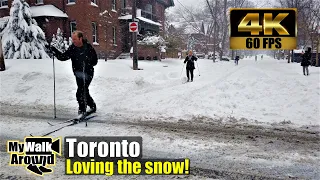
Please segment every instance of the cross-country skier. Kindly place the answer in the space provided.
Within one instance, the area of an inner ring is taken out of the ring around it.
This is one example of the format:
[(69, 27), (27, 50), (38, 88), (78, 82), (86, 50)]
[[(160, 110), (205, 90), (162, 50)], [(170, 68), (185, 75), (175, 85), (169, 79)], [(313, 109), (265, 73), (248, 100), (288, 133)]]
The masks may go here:
[(71, 59), (73, 72), (76, 78), (76, 82), (78, 87), (76, 94), (76, 96), (79, 106), (78, 112), (79, 118), (85, 117), (87, 106), (91, 107), (88, 113), (96, 112), (96, 105), (89, 93), (89, 86), (93, 78), (94, 74), (94, 67), (98, 61), (96, 52), (93, 47), (89, 44), (87, 40), (83, 38), (83, 33), (80, 31), (74, 31), (72, 34), (72, 38), (73, 44), (68, 48), (66, 52), (62, 53), (53, 46), (50, 47), (54, 53), (57, 58), (62, 61), (67, 61), (65, 60)]
[(194, 61), (197, 61), (197, 59), (193, 54), (192, 50), (190, 50), (187, 57), (185, 59), (184, 63), (187, 63), (186, 68), (187, 78), (188, 78), (187, 82), (189, 82), (190, 79), (189, 74), (190, 72), (191, 76), (191, 82), (193, 82), (194, 73), (193, 72), (195, 68)]
[(236, 56), (235, 59), (235, 64), (238, 65), (239, 57), (240, 56)]
[(311, 49), (309, 46), (308, 49), (302, 56), (301, 66), (303, 67), (303, 73), (306, 77), (306, 73), (307, 71), (307, 76), (309, 75), (309, 71), (308, 66), (312, 64), (310, 63), (311, 57)]

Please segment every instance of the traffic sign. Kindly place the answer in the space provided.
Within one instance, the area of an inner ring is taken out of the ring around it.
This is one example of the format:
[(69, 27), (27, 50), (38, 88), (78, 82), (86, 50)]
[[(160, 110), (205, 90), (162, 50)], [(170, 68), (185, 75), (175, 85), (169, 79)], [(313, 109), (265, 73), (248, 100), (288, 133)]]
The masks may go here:
[(138, 23), (136, 22), (130, 22), (129, 25), (129, 32), (138, 32)]

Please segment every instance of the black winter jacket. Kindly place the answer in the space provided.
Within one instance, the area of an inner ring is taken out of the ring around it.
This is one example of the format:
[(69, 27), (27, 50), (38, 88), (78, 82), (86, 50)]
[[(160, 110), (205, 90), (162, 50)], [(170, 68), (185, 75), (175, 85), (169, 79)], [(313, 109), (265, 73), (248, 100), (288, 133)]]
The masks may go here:
[(79, 72), (84, 72), (90, 74), (88, 75), (93, 75), (94, 71), (94, 66), (97, 64), (98, 60), (96, 52), (92, 46), (85, 40), (83, 40), (83, 46), (81, 47), (77, 47), (73, 44), (68, 48), (66, 52), (62, 53), (60, 51), (53, 47), (52, 48), (56, 57), (61, 61), (65, 61), (71, 58), (73, 71), (74, 73)]
[(301, 66), (307, 66), (311, 65), (311, 61), (310, 63), (311, 57), (311, 53), (308, 51), (304, 53), (302, 57)]
[(189, 69), (195, 69), (194, 62), (195, 61), (197, 61), (197, 58), (196, 57), (192, 55), (191, 57), (187, 56), (185, 59), (184, 63), (188, 63), (187, 64), (186, 68)]

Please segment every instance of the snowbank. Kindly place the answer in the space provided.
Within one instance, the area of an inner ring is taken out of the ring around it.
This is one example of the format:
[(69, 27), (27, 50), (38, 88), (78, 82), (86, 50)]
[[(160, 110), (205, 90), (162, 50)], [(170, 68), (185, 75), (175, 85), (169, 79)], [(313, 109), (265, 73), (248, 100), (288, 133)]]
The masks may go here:
[[(129, 118), (155, 118), (167, 121), (180, 118), (189, 119), (193, 117), (206, 117), (214, 122), (218, 119), (223, 120), (227, 118), (249, 123), (268, 123), (301, 125), (319, 125), (320, 113), (319, 101), (320, 97), (319, 77), (320, 68), (310, 67), (310, 77), (302, 76), (302, 70), (299, 64), (293, 63), (289, 64), (285, 61), (278, 61), (264, 56), (264, 60), (255, 62), (254, 58), (240, 60), (239, 66), (235, 66), (233, 61), (212, 63), (212, 60), (202, 59), (196, 65), (194, 83), (181, 84), (180, 75), (185, 76), (185, 69), (182, 73), (183, 64), (182, 60), (174, 59), (166, 59), (161, 62), (155, 62), (139, 61), (139, 67), (143, 71), (133, 71), (131, 60), (100, 61), (95, 69), (95, 76), (90, 87), (90, 91), (97, 104), (99, 112), (116, 114)], [(0, 98), (2, 103), (8, 103), (14, 105), (29, 105), (35, 107), (53, 105), (53, 84), (52, 59), (45, 60), (6, 60), (7, 70), (0, 73), (1, 83), (1, 89)], [(56, 95), (58, 108), (68, 109), (72, 112), (77, 112), (77, 104), (75, 96), (76, 90), (76, 85), (72, 70), (70, 61), (64, 62), (56, 61)]]

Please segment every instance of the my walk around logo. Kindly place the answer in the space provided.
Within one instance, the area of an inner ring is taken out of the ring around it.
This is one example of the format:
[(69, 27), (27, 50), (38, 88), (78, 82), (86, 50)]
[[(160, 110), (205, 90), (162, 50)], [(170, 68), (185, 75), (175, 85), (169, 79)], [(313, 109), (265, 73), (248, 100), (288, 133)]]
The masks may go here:
[(7, 151), (10, 155), (10, 159), (9, 164), (11, 166), (24, 166), (29, 171), (37, 175), (42, 176), (48, 173), (52, 173), (54, 171), (47, 166), (55, 166), (56, 162), (56, 155), (61, 156), (61, 138), (54, 139), (49, 137), (26, 137), (22, 143), (16, 140), (11, 140), (7, 141)]
[[(190, 161), (188, 158), (178, 159), (144, 159), (142, 155), (142, 137), (138, 136), (127, 136), (123, 137), (113, 136), (109, 137), (95, 136), (86, 137), (82, 136), (64, 137), (65, 175), (103, 175), (107, 176), (120, 175), (190, 175)], [(26, 137), (22, 143), (16, 140), (9, 140), (7, 143), (7, 151), (10, 155), (9, 166), (24, 166), (28, 171), (41, 176), (54, 171), (49, 166), (56, 166), (56, 155), (61, 156), (61, 140), (48, 137)]]

